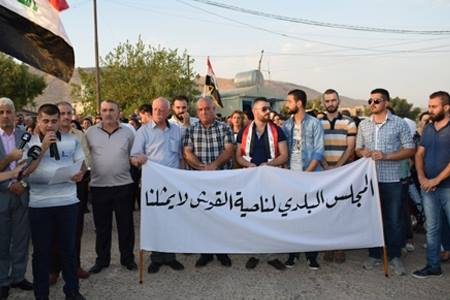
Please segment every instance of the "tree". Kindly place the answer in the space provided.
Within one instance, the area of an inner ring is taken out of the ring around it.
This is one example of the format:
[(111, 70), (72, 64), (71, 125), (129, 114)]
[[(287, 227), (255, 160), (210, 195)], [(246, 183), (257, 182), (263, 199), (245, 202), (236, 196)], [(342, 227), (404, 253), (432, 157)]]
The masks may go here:
[(306, 109), (309, 110), (309, 109), (316, 110), (320, 112), (323, 112), (324, 110), (323, 103), (322, 105), (321, 97), (317, 97), (315, 98), (307, 101)]
[(35, 106), (33, 99), (37, 96), (41, 94), (47, 85), (43, 77), (30, 73), (28, 67), (24, 64), (18, 64), (10, 57), (4, 54), (0, 53), (0, 97), (7, 97), (13, 100), (18, 111), (23, 107), (29, 105)]
[(396, 97), (392, 99), (391, 100), (389, 106), (394, 110), (395, 114), (403, 118), (405, 117), (415, 121), (417, 117), (421, 112), (420, 108), (413, 108), (413, 104), (408, 103), (406, 99), (398, 98), (400, 97)]
[[(101, 94), (103, 99), (111, 99), (117, 101), (125, 113), (131, 113), (139, 106), (159, 96), (164, 96), (170, 98), (182, 94), (192, 99), (199, 93), (194, 82), (195, 75), (189, 67), (194, 62), (185, 52), (179, 54), (177, 49), (167, 49), (159, 47), (146, 46), (140, 38), (134, 46), (127, 41), (118, 46), (101, 60)], [(73, 95), (80, 100), (84, 108), (84, 113), (96, 113), (95, 90), (95, 72), (80, 70), (81, 86), (74, 86)]]

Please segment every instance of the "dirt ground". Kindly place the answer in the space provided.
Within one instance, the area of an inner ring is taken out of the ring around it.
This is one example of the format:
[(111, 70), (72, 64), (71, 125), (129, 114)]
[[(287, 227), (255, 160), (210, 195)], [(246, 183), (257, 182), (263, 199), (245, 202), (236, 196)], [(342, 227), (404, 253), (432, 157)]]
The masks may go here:
[[(143, 284), (139, 284), (138, 272), (127, 270), (120, 265), (118, 251), (116, 231), (113, 235), (112, 259), (110, 267), (98, 274), (92, 275), (88, 279), (80, 281), (80, 291), (88, 299), (118, 299), (122, 300), (145, 299), (359, 299), (421, 299), (450, 299), (450, 264), (442, 264), (444, 274), (441, 278), (416, 279), (409, 275), (399, 277), (392, 273), (388, 279), (384, 276), (382, 266), (375, 270), (367, 271), (360, 267), (367, 256), (367, 250), (355, 250), (347, 252), (347, 261), (340, 265), (323, 261), (322, 254), (319, 258), (320, 271), (308, 270), (304, 256), (295, 267), (281, 272), (274, 269), (265, 263), (260, 263), (256, 269), (251, 271), (244, 269), (248, 255), (231, 255), (233, 266), (228, 268), (222, 267), (216, 260), (204, 268), (198, 269), (194, 267), (198, 255), (178, 255), (178, 260), (186, 266), (184, 271), (174, 271), (165, 266), (156, 274), (148, 274), (146, 270), (149, 262), (149, 253), (145, 253), (145, 272)], [(95, 238), (91, 212), (86, 217), (82, 248), (82, 264), (85, 269), (89, 269), (95, 261)], [(419, 234), (415, 236), (417, 250), (404, 256), (404, 263), (409, 273), (425, 265), (424, 234)], [(61, 278), (56, 285), (51, 287), (50, 293), (51, 299), (65, 299), (62, 291), (63, 283)], [(33, 293), (12, 289), (8, 299), (33, 299)], [(135, 212), (136, 230), (136, 249), (139, 244), (139, 213)], [(26, 277), (31, 280), (31, 262)], [(138, 250), (136, 250), (136, 259), (138, 263)]]

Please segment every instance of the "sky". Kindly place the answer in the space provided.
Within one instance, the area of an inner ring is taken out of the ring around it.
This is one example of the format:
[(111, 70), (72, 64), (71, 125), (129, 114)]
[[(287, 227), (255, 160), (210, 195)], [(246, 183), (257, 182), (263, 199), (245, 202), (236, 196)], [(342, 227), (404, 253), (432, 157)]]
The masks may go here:
[[(341, 95), (363, 100), (369, 99), (370, 90), (380, 87), (388, 89), (392, 97), (399, 96), (420, 107), (427, 107), (428, 95), (437, 90), (450, 91), (450, 34), (439, 35), (423, 34), (402, 34), (355, 31), (309, 25), (247, 14), (204, 4), (191, 0), (97, 0), (100, 56), (104, 56), (121, 43), (128, 41), (134, 44), (140, 35), (145, 44), (186, 51), (195, 59), (194, 71), (202, 75), (206, 73), (206, 56), (210, 58), (217, 77), (233, 78), (236, 73), (257, 68), (262, 49), (264, 53), (261, 70), (266, 79), (287, 81), (322, 91), (328, 88), (336, 89)], [(370, 1), (346, 0), (317, 0), (313, 1), (299, 0), (258, 1), (254, 0), (213, 0), (220, 3), (280, 16), (329, 23), (378, 28), (429, 31), (450, 31), (450, 0), (374, 0)], [(91, 67), (95, 65), (94, 48), (93, 11), (92, 0), (68, 0), (70, 8), (61, 13), (63, 24), (74, 48), (77, 67)]]

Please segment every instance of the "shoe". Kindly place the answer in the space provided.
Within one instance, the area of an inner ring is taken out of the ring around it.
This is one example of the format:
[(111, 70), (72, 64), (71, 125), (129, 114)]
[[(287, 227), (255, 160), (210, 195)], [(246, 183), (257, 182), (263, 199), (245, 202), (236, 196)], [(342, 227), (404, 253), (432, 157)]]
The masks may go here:
[(334, 260), (334, 256), (335, 252), (333, 251), (329, 251), (325, 252), (323, 256), (323, 260), (329, 262), (333, 262)]
[(436, 267), (434, 268), (430, 266), (427, 265), (427, 266), (420, 270), (418, 270), (412, 273), (412, 276), (419, 279), (423, 279), (427, 278), (431, 276), (435, 276), (438, 277), (442, 276), (442, 271), (440, 267)]
[(406, 271), (404, 266), (400, 258), (396, 257), (392, 259), (389, 264), (394, 270), (395, 274), (400, 276), (405, 275), (406, 275)]
[(441, 259), (441, 262), (446, 262), (450, 261), (450, 251), (443, 250), (445, 251), (442, 251), (440, 255)]
[(66, 295), (65, 299), (68, 300), (86, 300), (86, 298), (77, 291), (78, 292), (74, 292), (67, 294)]
[(407, 252), (411, 252), (415, 251), (415, 247), (413, 243), (409, 242), (408, 241), (405, 245), (405, 247), (407, 251)]
[(110, 265), (103, 265), (96, 263), (93, 267), (92, 266), (90, 270), (88, 271), (91, 273), (96, 274), (102, 271), (103, 269), (108, 267)]
[(149, 266), (147, 272), (148, 270), (148, 273), (152, 274), (157, 273), (162, 265), (163, 264), (152, 262)]
[(320, 266), (317, 262), (316, 259), (311, 259), (313, 258), (309, 259), (308, 260), (308, 266), (310, 270), (319, 270)]
[(15, 283), (11, 284), (11, 287), (14, 288), (19, 288), (19, 289), (28, 291), (33, 290), (33, 284), (27, 280), (25, 279), (23, 279), (23, 280), (17, 283)]
[(6, 300), (8, 298), (9, 294), (9, 288), (10, 290), (9, 286), (4, 286), (0, 288), (0, 300)]
[(127, 270), (133, 271), (138, 269), (137, 264), (133, 261), (130, 262), (122, 265), (125, 266)]
[(92, 274), (84, 270), (80, 267), (78, 267), (76, 271), (77, 277), (80, 279), (86, 279)]
[(346, 256), (344, 251), (340, 250), (339, 251), (335, 251), (334, 257), (334, 261), (339, 264), (341, 264), (345, 262), (346, 260)]
[(176, 260), (172, 260), (174, 261), (171, 261), (165, 264), (168, 266), (172, 269), (177, 271), (184, 270), (184, 268), (183, 264), (182, 264)]
[(56, 284), (59, 278), (59, 273), (50, 273), (49, 276), (49, 285), (51, 286)]
[(217, 259), (218, 259), (222, 266), (231, 267), (232, 263), (229, 257), (227, 256), (229, 255), (223, 254), (219, 254), (218, 256), (217, 254)]
[(253, 269), (258, 265), (259, 261), (259, 260), (254, 257), (250, 257), (250, 258), (247, 262), (245, 266), (247, 270), (248, 269)]
[(369, 258), (364, 262), (362, 267), (367, 270), (370, 270), (379, 265), (381, 265), (382, 261), (381, 259), (371, 257), (367, 257)]
[(297, 254), (289, 254), (288, 260), (285, 262), (285, 266), (288, 268), (293, 268), (296, 262), (299, 258), (299, 255)]
[(213, 260), (212, 254), (211, 256), (209, 256), (201, 255), (199, 259), (197, 261), (195, 265), (195, 267), (203, 267), (207, 265), (207, 264)]
[(280, 260), (276, 259), (272, 259), (274, 260), (269, 260), (267, 263), (276, 269), (281, 271), (286, 269), (285, 263), (284, 265)]

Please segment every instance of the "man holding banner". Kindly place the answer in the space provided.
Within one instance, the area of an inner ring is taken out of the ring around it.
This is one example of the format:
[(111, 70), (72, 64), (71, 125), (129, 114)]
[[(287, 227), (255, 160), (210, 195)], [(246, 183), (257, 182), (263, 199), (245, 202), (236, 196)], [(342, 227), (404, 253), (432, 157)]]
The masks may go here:
[[(199, 122), (194, 123), (186, 130), (183, 141), (184, 149), (184, 157), (190, 169), (199, 170), (220, 170), (231, 169), (232, 165), (231, 158), (233, 154), (233, 141), (231, 129), (226, 124), (216, 120), (215, 107), (211, 97), (202, 97), (197, 101), (196, 106)], [(213, 260), (213, 254), (202, 254), (196, 263), (196, 267), (203, 267)], [(226, 254), (216, 254), (217, 258), (223, 266), (231, 266), (231, 261)]]
[[(170, 105), (167, 99), (160, 97), (153, 101), (152, 106), (152, 121), (142, 126), (137, 132), (131, 151), (131, 162), (135, 167), (140, 167), (148, 161), (154, 162), (169, 167), (178, 169), (184, 166), (182, 155), (182, 130), (179, 126), (167, 121)], [(174, 270), (183, 270), (184, 266), (177, 261), (174, 253), (166, 253), (153, 251), (151, 255), (151, 263), (148, 268), (148, 273), (157, 273), (162, 265), (167, 265)]]
[[(323, 134), (323, 129), (319, 120), (312, 117), (305, 112), (307, 97), (306, 93), (302, 90), (295, 89), (288, 93), (287, 102), (288, 112), (294, 115), (283, 124), (284, 131), (287, 137), (289, 153), (289, 161), (288, 163), (289, 169), (297, 171), (312, 172), (320, 170), (320, 162), (323, 158), (324, 151)], [(316, 270), (320, 267), (317, 261), (318, 252), (307, 252), (306, 255), (310, 269)], [(296, 261), (300, 256), (296, 253), (290, 253), (288, 259), (285, 263), (287, 267), (293, 267)]]
[[(400, 181), (400, 161), (408, 158), (414, 155), (415, 151), (415, 146), (409, 128), (405, 121), (389, 112), (387, 108), (390, 100), (388, 90), (378, 88), (371, 92), (371, 97), (368, 101), (372, 114), (370, 118), (365, 120), (360, 123), (356, 144), (356, 154), (360, 157), (364, 157), (371, 158), (376, 161), (377, 175), (379, 184), (380, 198), (383, 215), (384, 231), (390, 263), (397, 275), (405, 275), (406, 271), (400, 258), (403, 241), (403, 235), (401, 215), (402, 205), (402, 189)], [(369, 248), (369, 259), (364, 263), (363, 268), (368, 269), (372, 269), (377, 265), (381, 264), (382, 248)]]
[[(271, 166), (281, 167), (286, 163), (288, 156), (286, 138), (281, 128), (270, 121), (270, 105), (267, 99), (263, 97), (254, 99), (252, 109), (254, 117), (254, 121), (245, 128), (241, 130), (237, 137), (236, 160), (242, 167)], [(285, 265), (278, 259), (271, 259), (267, 262), (277, 270), (285, 270)], [(260, 260), (252, 256), (246, 264), (246, 269), (254, 269)]]

